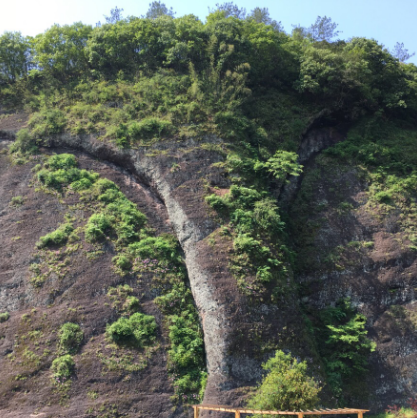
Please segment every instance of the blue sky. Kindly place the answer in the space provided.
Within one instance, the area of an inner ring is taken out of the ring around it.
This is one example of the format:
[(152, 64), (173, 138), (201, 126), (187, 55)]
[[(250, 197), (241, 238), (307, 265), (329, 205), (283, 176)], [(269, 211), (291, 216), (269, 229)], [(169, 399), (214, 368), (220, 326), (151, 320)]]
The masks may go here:
[[(363, 36), (377, 40), (391, 50), (397, 42), (403, 42), (410, 52), (417, 52), (417, 0), (276, 0), (266, 0), (259, 2), (242, 0), (234, 2), (241, 7), (245, 7), (249, 11), (258, 6), (268, 8), (272, 18), (281, 22), (287, 32), (291, 31), (293, 23), (308, 26), (313, 23), (318, 15), (331, 17), (333, 21), (339, 24), (338, 29), (342, 31), (339, 38), (346, 39), (355, 36)], [(70, 24), (78, 20), (93, 25), (99, 21), (104, 21), (103, 15), (109, 15), (110, 10), (116, 6), (124, 9), (124, 16), (132, 15), (139, 16), (146, 13), (150, 0), (6, 0), (0, 0), (0, 33), (6, 31), (19, 31), (26, 35), (35, 35), (44, 31), (55, 23), (62, 24)], [(203, 0), (185, 2), (177, 0), (165, 1), (167, 7), (172, 7), (177, 12), (176, 17), (191, 13), (197, 15), (202, 21), (207, 16), (209, 7), (213, 8), (218, 0), (211, 1)], [(415, 56), (409, 61), (417, 64), (417, 57)]]

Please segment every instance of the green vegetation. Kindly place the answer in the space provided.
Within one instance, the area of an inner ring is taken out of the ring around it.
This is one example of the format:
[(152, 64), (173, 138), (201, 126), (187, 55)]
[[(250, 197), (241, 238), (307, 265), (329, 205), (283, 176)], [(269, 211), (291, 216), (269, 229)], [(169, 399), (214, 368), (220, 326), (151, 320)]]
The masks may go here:
[(40, 237), (39, 242), (36, 244), (38, 248), (42, 248), (55, 245), (60, 246), (66, 243), (70, 235), (74, 230), (74, 228), (72, 224), (68, 222), (60, 225), (56, 230), (44, 236)]
[[(135, 273), (139, 279), (145, 274), (151, 274), (160, 295), (154, 301), (166, 316), (165, 324), (170, 342), (168, 367), (173, 379), (177, 401), (198, 402), (202, 397), (206, 379), (203, 338), (198, 316), (190, 290), (185, 283), (187, 279), (186, 270), (178, 248), (178, 242), (172, 235), (164, 234), (155, 237), (152, 230), (147, 226), (147, 219), (113, 182), (99, 177), (96, 173), (78, 169), (77, 159), (68, 153), (50, 157), (36, 172), (37, 180), (47, 192), (52, 191), (62, 197), (77, 194), (80, 202), (75, 208), (93, 212), (83, 224), (67, 213), (65, 222), (55, 231), (40, 239), (38, 256), (42, 261), (31, 264), (31, 270), (35, 275), (31, 282), (40, 287), (53, 271), (61, 277), (66, 271), (65, 259), (79, 248), (79, 236), (83, 231), (85, 240), (95, 246), (95, 252), (99, 252), (102, 245), (106, 242), (114, 247), (116, 254), (112, 259), (115, 271), (122, 276)], [(114, 351), (110, 358), (100, 357), (109, 370), (137, 371), (144, 369), (147, 360), (153, 352), (156, 338), (156, 323), (153, 317), (139, 312), (140, 302), (129, 285), (125, 284), (109, 288), (107, 294), (116, 312), (122, 315), (116, 322), (108, 325), (106, 333), (121, 348), (140, 349), (144, 352), (135, 360), (135, 354)], [(69, 352), (76, 352), (77, 338), (82, 338), (82, 331), (78, 329), (76, 324), (66, 325), (66, 335), (74, 348), (64, 347)], [(46, 249), (51, 245), (61, 249), (52, 251)], [(128, 361), (138, 361), (135, 366)]]
[(207, 374), (205, 370), (204, 351), (204, 342), (198, 316), (190, 289), (184, 283), (184, 278), (185, 273), (183, 269), (177, 269), (177, 273), (170, 273), (168, 276), (169, 287), (165, 294), (156, 298), (155, 303), (168, 318), (169, 322), (169, 336), (171, 344), (169, 351), (169, 368), (173, 378), (176, 397), (180, 400), (190, 403), (198, 403), (202, 399), (207, 378)]
[(262, 382), (248, 403), (248, 407), (255, 409), (290, 411), (297, 411), (315, 408), (319, 401), (318, 395), (322, 389), (317, 382), (307, 374), (307, 362), (299, 362), (289, 354), (285, 354), (282, 350), (278, 350), (273, 357), (268, 360), (263, 366), (267, 373)]
[[(415, 231), (417, 168), (417, 67), (406, 63), (407, 53), (400, 47), (397, 58), (376, 41), (358, 37), (331, 42), (339, 34), (330, 18), (319, 18), (308, 28), (297, 27), (288, 35), (278, 23), (270, 18), (267, 9), (256, 8), (249, 14), (228, 2), (212, 10), (204, 23), (192, 14), (175, 18), (173, 11), (155, 2), (145, 17), (123, 19), (115, 8), (105, 24), (94, 27), (80, 23), (54, 27), (30, 39), (9, 31), (0, 36), (0, 101), (5, 111), (25, 110), (30, 116), (28, 127), (19, 131), (8, 152), (16, 165), (30, 159), (51, 136), (67, 132), (74, 135), (92, 134), (121, 148), (140, 148), (167, 139), (178, 141), (192, 137), (208, 150), (211, 145), (201, 143), (215, 136), (225, 141), (217, 167), (232, 175), (230, 192), (207, 195), (207, 203), (216, 211), (222, 228), (206, 240), (212, 244), (220, 233), (233, 247), (230, 266), (240, 290), (254, 302), (286, 303), (293, 271), (308, 270), (310, 259), (301, 251), (297, 259), (291, 249), (287, 225), (291, 222), (276, 204), (276, 197), (288, 177), (300, 175), (302, 169), (296, 155), (301, 135), (314, 122), (325, 126), (352, 123), (346, 140), (329, 149), (323, 157), (335, 164), (354, 164), (369, 185), (367, 207), (383, 214), (401, 210), (401, 230), (408, 234), (408, 249), (417, 250), (417, 236)], [(178, 400), (197, 401), (206, 379), (202, 333), (176, 240), (170, 235), (155, 236), (143, 214), (126, 198), (117, 185), (93, 172), (79, 169), (75, 156), (64, 154), (51, 157), (34, 171), (40, 188), (63, 199), (74, 194), (88, 221), (68, 218), (56, 230), (40, 238), (35, 260), (31, 265), (33, 286), (41, 287), (53, 272), (61, 279), (68, 271), (68, 256), (78, 250), (78, 241), (86, 240), (91, 258), (102, 255), (105, 244), (114, 249), (113, 268), (120, 276), (152, 274), (152, 284), (159, 292), (155, 302), (166, 317), (164, 325), (170, 339), (169, 364)], [(367, 357), (374, 348), (366, 337), (365, 318), (344, 304), (311, 315), (312, 328), (335, 395), (340, 398), (341, 388), (364, 373)], [(141, 301), (124, 288), (109, 289), (108, 295), (121, 319), (108, 327), (108, 335), (117, 342), (146, 347), (154, 339), (152, 320), (138, 312)], [(274, 377), (281, 378), (275, 368), (304, 376), (305, 370), (278, 352), (274, 363), (264, 365)], [(323, 265), (344, 269), (339, 263), (341, 248), (336, 248), (323, 259)], [(304, 183), (301, 210), (295, 215), (307, 214), (312, 191)], [(350, 202), (339, 202), (337, 212), (340, 217), (354, 209)], [(310, 244), (319, 222), (312, 221), (305, 226)], [(351, 242), (347, 247), (353, 251), (371, 248), (372, 244)], [(180, 164), (173, 162), (172, 173), (182, 169)], [(308, 389), (313, 401), (313, 382)], [(320, 172), (311, 172), (308, 181)]]
[(54, 26), (30, 40), (17, 33), (6, 32), (0, 38), (0, 55), (4, 64), (0, 72), (0, 100), (11, 111), (22, 107), (32, 113), (28, 129), (14, 147), (14, 152), (32, 149), (49, 136), (68, 130), (74, 134), (93, 133), (122, 147), (137, 146), (170, 137), (201, 137), (212, 132), (230, 141), (246, 141), (257, 148), (265, 161), (279, 150), (294, 151), (299, 134), (305, 129), (311, 116), (321, 110), (344, 113), (353, 118), (377, 113), (411, 120), (417, 109), (416, 90), (416, 66), (402, 62), (374, 40), (354, 37), (348, 41), (330, 41), (337, 35), (336, 26), (328, 17), (319, 18), (309, 29), (296, 27), (292, 34), (286, 34), (281, 26), (270, 18), (267, 9), (256, 8), (249, 14), (237, 12), (237, 6), (226, 4), (213, 9), (203, 24), (196, 16), (188, 15), (176, 18), (170, 12), (152, 13), (142, 18), (115, 19), (95, 28), (78, 22), (72, 25)]
[(2, 312), (4, 313), (0, 313), (0, 323), (6, 322), (10, 317), (10, 314), (7, 312)]
[(62, 325), (60, 329), (58, 334), (59, 340), (59, 345), (61, 349), (65, 352), (70, 353), (76, 353), (82, 341), (84, 336), (83, 332), (78, 324), (68, 322)]
[(138, 312), (133, 314), (129, 318), (123, 317), (119, 318), (117, 321), (107, 326), (106, 331), (107, 335), (114, 341), (119, 344), (125, 344), (142, 348), (152, 343), (156, 336), (157, 325), (153, 316), (143, 314)]
[(24, 200), (22, 196), (14, 196), (11, 200), (9, 205), (12, 207), (17, 208), (23, 205), (24, 201)]
[(310, 330), (317, 342), (317, 349), (324, 364), (329, 384), (335, 396), (343, 403), (343, 389), (353, 385), (357, 385), (357, 381), (362, 381), (368, 370), (367, 365), (367, 359), (370, 353), (375, 351), (376, 344), (366, 337), (368, 332), (365, 328), (366, 318), (364, 315), (358, 313), (352, 308), (349, 300), (340, 300), (335, 307), (328, 307), (317, 312), (310, 311), (312, 323), (309, 321)]
[(233, 185), (229, 193), (222, 197), (213, 194), (206, 197), (206, 202), (229, 220), (229, 225), (232, 229), (234, 254), (232, 261), (231, 269), (237, 278), (240, 289), (248, 295), (258, 295), (264, 293), (268, 284), (276, 285), (286, 272), (284, 261), (283, 230), (284, 224), (281, 220), (276, 203), (269, 197), (267, 192), (241, 186)]
[(417, 401), (416, 396), (407, 400), (408, 407), (401, 406), (395, 405), (389, 405), (387, 409), (382, 413), (372, 416), (372, 418), (412, 418), (416, 416), (417, 410)]
[(64, 381), (70, 378), (73, 374), (75, 370), (75, 363), (71, 355), (67, 354), (53, 360), (51, 368), (53, 372), (53, 377), (57, 383), (64, 383)]
[(398, 223), (399, 229), (407, 234), (410, 242), (409, 249), (414, 245), (415, 231), (414, 227), (417, 210), (415, 199), (415, 192), (417, 188), (417, 154), (416, 150), (417, 136), (415, 128), (410, 124), (405, 125), (397, 120), (385, 120), (380, 114), (360, 121), (349, 132), (346, 140), (327, 150), (326, 154), (345, 163), (358, 166), (362, 172), (362, 176), (368, 180), (370, 184), (368, 191), (369, 201), (366, 207), (383, 217), (395, 211), (401, 211), (401, 216)]

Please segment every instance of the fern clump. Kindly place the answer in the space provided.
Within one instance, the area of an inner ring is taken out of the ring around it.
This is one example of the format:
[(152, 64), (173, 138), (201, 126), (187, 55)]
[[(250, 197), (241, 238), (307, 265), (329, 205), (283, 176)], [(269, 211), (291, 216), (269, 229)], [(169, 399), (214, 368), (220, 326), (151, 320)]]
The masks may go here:
[(61, 225), (54, 231), (44, 236), (40, 237), (38, 243), (36, 244), (38, 248), (42, 248), (55, 245), (58, 246), (62, 245), (66, 243), (69, 237), (74, 230), (73, 225), (69, 222), (68, 222)]
[(106, 331), (107, 336), (115, 342), (119, 344), (123, 344), (135, 346), (140, 348), (152, 344), (156, 336), (157, 325), (153, 316), (143, 314), (137, 312), (128, 317), (122, 317), (112, 324), (107, 326)]

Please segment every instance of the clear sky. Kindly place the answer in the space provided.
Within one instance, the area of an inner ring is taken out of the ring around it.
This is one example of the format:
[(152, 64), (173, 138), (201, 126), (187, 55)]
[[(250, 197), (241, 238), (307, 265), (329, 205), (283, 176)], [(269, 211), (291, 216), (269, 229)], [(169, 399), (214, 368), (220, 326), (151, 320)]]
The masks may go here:
[[(234, 1), (239, 7), (245, 7), (248, 12), (255, 7), (267, 7), (272, 18), (282, 23), (286, 31), (290, 32), (293, 24), (308, 26), (313, 23), (318, 15), (331, 17), (333, 21), (339, 24), (338, 30), (342, 31), (339, 38), (346, 39), (355, 36), (363, 36), (377, 40), (391, 50), (396, 42), (403, 42), (409, 52), (417, 52), (417, 0), (276, 0), (263, 0), (262, 2), (246, 0)], [(105, 20), (103, 15), (109, 15), (111, 9), (116, 6), (124, 9), (124, 17), (131, 15), (138, 16), (145, 14), (148, 8), (150, 0), (0, 0), (0, 33), (7, 31), (19, 31), (24, 35), (29, 35), (33, 36), (44, 31), (55, 23), (62, 24), (70, 24), (77, 21), (93, 25), (97, 22)], [(177, 17), (191, 13), (197, 15), (203, 22), (208, 13), (208, 7), (213, 8), (218, 1), (199, 0), (195, 1), (161, 0), (169, 7), (173, 7)], [(417, 57), (415, 56), (409, 61), (417, 64)]]

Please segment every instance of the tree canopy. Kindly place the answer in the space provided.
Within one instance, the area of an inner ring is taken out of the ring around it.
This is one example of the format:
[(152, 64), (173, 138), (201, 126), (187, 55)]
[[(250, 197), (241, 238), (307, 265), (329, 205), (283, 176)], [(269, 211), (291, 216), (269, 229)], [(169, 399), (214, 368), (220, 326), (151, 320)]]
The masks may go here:
[(145, 16), (146, 18), (151, 19), (155, 19), (162, 16), (168, 16), (173, 17), (175, 16), (175, 12), (174, 12), (172, 7), (168, 8), (163, 2), (162, 4), (160, 0), (158, 1), (153, 1), (153, 2), (149, 4), (149, 8)]

